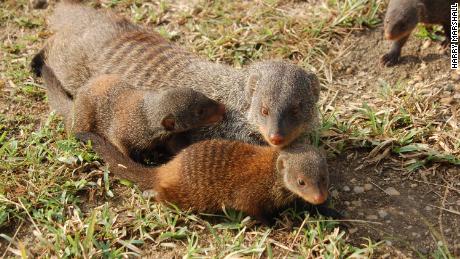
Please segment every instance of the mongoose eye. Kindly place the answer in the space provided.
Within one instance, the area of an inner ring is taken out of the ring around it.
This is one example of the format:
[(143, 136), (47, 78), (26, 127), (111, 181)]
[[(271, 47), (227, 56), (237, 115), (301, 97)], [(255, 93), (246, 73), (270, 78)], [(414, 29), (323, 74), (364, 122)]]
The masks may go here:
[(264, 107), (262, 107), (261, 112), (261, 113), (263, 116), (267, 116), (269, 113), (269, 112), (268, 108)]
[(201, 108), (197, 110), (196, 114), (200, 116), (202, 116), (204, 114), (204, 110), (205, 109)]
[(301, 179), (299, 178), (297, 181), (298, 185), (304, 186), (305, 184), (305, 182)]

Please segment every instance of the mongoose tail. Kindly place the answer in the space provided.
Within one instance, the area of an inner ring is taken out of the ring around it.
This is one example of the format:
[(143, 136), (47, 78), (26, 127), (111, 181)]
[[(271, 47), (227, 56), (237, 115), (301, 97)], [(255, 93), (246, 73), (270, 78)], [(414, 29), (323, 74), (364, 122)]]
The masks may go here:
[(35, 76), (40, 77), (42, 76), (42, 71), (43, 67), (45, 64), (45, 58), (44, 49), (41, 49), (32, 59), (30, 66), (31, 70)]
[(46, 84), (45, 84), (47, 91), (49, 106), (54, 110), (60, 115), (65, 117), (67, 122), (69, 115), (72, 111), (73, 101), (69, 94), (63, 89), (61, 82), (57, 78), (52, 69), (47, 65), (43, 64), (41, 68), (40, 72)]
[(93, 150), (99, 154), (103, 154), (103, 159), (109, 166), (110, 171), (115, 175), (123, 179), (126, 179), (135, 183), (138, 184), (141, 189), (152, 189), (155, 182), (155, 170), (149, 167), (146, 167), (141, 164), (135, 162), (127, 156), (123, 154), (111, 143), (99, 135), (91, 132), (80, 132), (75, 134), (76, 138), (84, 142), (91, 141)]

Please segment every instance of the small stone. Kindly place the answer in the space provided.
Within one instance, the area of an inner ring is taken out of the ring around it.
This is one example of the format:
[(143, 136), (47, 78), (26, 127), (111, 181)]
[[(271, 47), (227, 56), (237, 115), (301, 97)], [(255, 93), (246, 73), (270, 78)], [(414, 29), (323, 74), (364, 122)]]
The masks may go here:
[(418, 250), (421, 254), (428, 254), (428, 249), (425, 247), (419, 247)]
[(353, 206), (360, 207), (362, 204), (361, 200), (356, 200), (358, 201), (352, 201), (351, 203)]
[(419, 185), (415, 183), (409, 185), (411, 186), (409, 187), (414, 188), (418, 186)]
[(423, 81), (423, 77), (420, 75), (415, 75), (413, 79), (414, 79), (415, 82), (418, 82)]
[(351, 203), (348, 201), (346, 201), (344, 202), (346, 206), (350, 206)]
[(399, 196), (400, 194), (399, 190), (398, 192), (394, 187), (387, 187), (389, 188), (385, 189), (385, 193), (391, 196)]
[(352, 234), (358, 231), (358, 228), (351, 228), (348, 230), (350, 234)]
[(433, 209), (429, 206), (427, 206), (426, 205), (425, 210), (430, 211)]
[(375, 215), (368, 215), (366, 218), (366, 219), (371, 220), (378, 220), (378, 217)]
[(333, 190), (331, 193), (331, 196), (334, 198), (338, 198), (339, 196), (339, 192), (337, 190)]
[(445, 97), (440, 99), (440, 102), (445, 105), (449, 105), (449, 104), (453, 103), (454, 99), (454, 97), (448, 96), (450, 97)]
[(383, 219), (384, 218), (388, 216), (388, 213), (387, 212), (383, 210), (379, 210), (378, 213), (379, 217)]
[(422, 70), (427, 68), (427, 67), (426, 63), (422, 63), (420, 66), (420, 70), (421, 68)]
[(425, 41), (421, 48), (423, 51), (423, 49), (427, 49), (429, 46), (430, 48), (431, 42), (430, 40), (427, 41)]
[(344, 186), (343, 189), (345, 192), (349, 192), (351, 190), (349, 186)]
[(388, 240), (384, 242), (386, 243), (385, 244), (388, 246), (392, 246), (392, 242)]
[(355, 186), (353, 189), (354, 192), (358, 194), (363, 193), (364, 192), (364, 188), (360, 186)]
[(364, 190), (367, 191), (371, 190), (373, 188), (372, 184), (371, 184), (368, 183), (364, 185)]
[(348, 67), (345, 72), (347, 74), (352, 74), (354, 70), (352, 67)]
[(452, 79), (456, 81), (460, 80), (460, 74), (456, 73), (452, 73)]
[(150, 198), (152, 198), (156, 196), (157, 194), (157, 192), (152, 189), (147, 190), (143, 191), (142, 196), (147, 199)]

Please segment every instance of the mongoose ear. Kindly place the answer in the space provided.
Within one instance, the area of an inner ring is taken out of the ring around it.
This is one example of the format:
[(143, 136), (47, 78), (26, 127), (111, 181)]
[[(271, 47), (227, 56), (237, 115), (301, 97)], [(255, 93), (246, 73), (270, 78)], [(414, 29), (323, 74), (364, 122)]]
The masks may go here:
[(255, 90), (256, 90), (258, 80), (260, 79), (260, 75), (258, 74), (251, 74), (248, 79), (246, 83), (245, 90), (246, 101), (250, 104)]
[(277, 159), (276, 164), (276, 168), (279, 173), (283, 173), (282, 172), (285, 167), (285, 159), (283, 155), (279, 155), (279, 157)]
[(418, 17), (425, 17), (426, 15), (426, 7), (424, 3), (420, 2), (418, 2), (416, 8), (417, 6), (417, 11)]
[(170, 115), (166, 117), (161, 121), (161, 125), (168, 131), (173, 131), (175, 128), (175, 120), (173, 116)]

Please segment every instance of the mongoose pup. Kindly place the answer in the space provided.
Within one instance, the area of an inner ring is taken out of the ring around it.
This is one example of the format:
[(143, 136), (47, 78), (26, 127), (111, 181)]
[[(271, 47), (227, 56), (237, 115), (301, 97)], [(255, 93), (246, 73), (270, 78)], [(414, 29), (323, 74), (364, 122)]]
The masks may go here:
[[(223, 103), (227, 109), (227, 115), (223, 122), (194, 134), (195, 141), (211, 138), (223, 138), (261, 144), (267, 142), (273, 146), (284, 147), (315, 127), (317, 119), (316, 104), (321, 90), (316, 74), (284, 61), (260, 61), (242, 69), (236, 69), (227, 65), (212, 63), (168, 41), (155, 32), (150, 32), (110, 12), (95, 10), (78, 4), (60, 3), (50, 19), (50, 27), (55, 33), (46, 44), (43, 53), (36, 59), (45, 59), (62, 83), (64, 90), (70, 95), (75, 95), (78, 88), (94, 75), (119, 74), (134, 86), (158, 89), (162, 88), (189, 87)], [(39, 74), (40, 69), (35, 66), (34, 71)]]
[(91, 140), (93, 148), (104, 160), (109, 166), (110, 171), (119, 177), (130, 180), (138, 184), (141, 189), (153, 190), (155, 199), (160, 202), (170, 202), (184, 209), (190, 209), (196, 212), (215, 213), (221, 211), (223, 206), (244, 212), (264, 223), (270, 223), (275, 213), (284, 208), (299, 197), (312, 204), (320, 204), (326, 201), (328, 194), (329, 175), (325, 159), (318, 150), (310, 146), (301, 152), (287, 154), (271, 147), (254, 145), (236, 141), (220, 140), (209, 140), (195, 143), (181, 151), (175, 158), (159, 167), (146, 167), (134, 162), (119, 152), (107, 141), (98, 135), (91, 133), (78, 133), (77, 137), (83, 140)]
[[(174, 137), (182, 132), (222, 121), (225, 113), (225, 107), (221, 104), (190, 88), (178, 88), (163, 90), (158, 90), (133, 88), (118, 77), (120, 76), (105, 74), (89, 80), (87, 84), (78, 89), (73, 101), (63, 92), (59, 82), (49, 67), (45, 64), (42, 71), (44, 77), (48, 83), (46, 86), (49, 94), (50, 104), (55, 105), (58, 113), (64, 116), (67, 130), (71, 132), (91, 131), (103, 136), (113, 143), (123, 154), (142, 161), (142, 155), (148, 151), (155, 150), (159, 145), (169, 148), (170, 153), (174, 154), (189, 143), (178, 143), (179, 139)], [(187, 140), (181, 139), (182, 142)]]
[(459, 1), (457, 0), (390, 0), (386, 13), (384, 23), (384, 34), (386, 39), (394, 41), (389, 52), (382, 57), (381, 61), (384, 65), (389, 66), (395, 65), (399, 60), (402, 48), (408, 39), (411, 33), (416, 27), (419, 22), (430, 24), (438, 24), (442, 25), (447, 39), (443, 42), (443, 46), (446, 47), (450, 44), (451, 31), (450, 22), (450, 6)]

